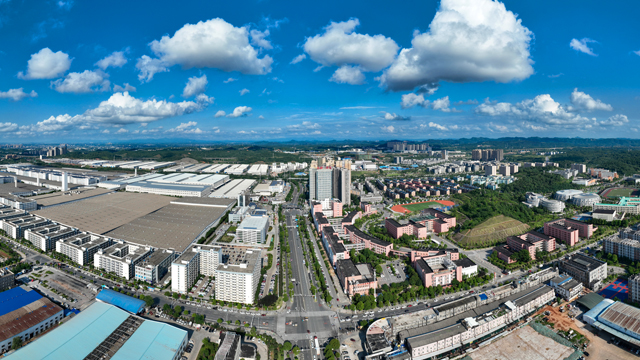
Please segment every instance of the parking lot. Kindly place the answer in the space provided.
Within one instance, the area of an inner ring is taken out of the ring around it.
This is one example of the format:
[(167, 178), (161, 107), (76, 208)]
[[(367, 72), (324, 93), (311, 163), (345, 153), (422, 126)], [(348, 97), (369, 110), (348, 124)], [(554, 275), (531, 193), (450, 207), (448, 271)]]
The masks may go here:
[(215, 288), (215, 281), (206, 275), (203, 279), (198, 280), (191, 293), (192, 296), (197, 297), (201, 297), (205, 299), (209, 299), (213, 295)]
[[(377, 279), (380, 285), (384, 284), (388, 284), (400, 282), (405, 281), (406, 277), (404, 270), (406, 265), (401, 261), (395, 260), (397, 261), (388, 262), (380, 266), (383, 268), (383, 274)], [(389, 266), (389, 264), (393, 266), (396, 274), (394, 275)]]
[(29, 284), (51, 298), (59, 301), (69, 308), (83, 309), (87, 305), (95, 298), (95, 293), (90, 290), (87, 286), (90, 282), (73, 277), (59, 269), (49, 267), (37, 266), (33, 269), (38, 269), (31, 272), (22, 277), (27, 281), (29, 278), (35, 280)]

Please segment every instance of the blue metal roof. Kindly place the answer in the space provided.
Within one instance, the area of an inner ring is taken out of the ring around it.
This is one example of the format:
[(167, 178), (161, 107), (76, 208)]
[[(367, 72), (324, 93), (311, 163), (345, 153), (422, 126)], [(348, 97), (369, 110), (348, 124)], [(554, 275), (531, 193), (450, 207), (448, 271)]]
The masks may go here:
[[(96, 302), (65, 323), (40, 337), (31, 344), (25, 346), (7, 357), (10, 360), (19, 360), (23, 359), (36, 360), (82, 360), (104, 341), (110, 334), (128, 318), (130, 314), (114, 306), (104, 303)], [(141, 325), (114, 355), (111, 360), (165, 360), (171, 360), (175, 358), (176, 352), (182, 342), (186, 341), (187, 332), (169, 325), (153, 321), (145, 320)]]
[(31, 290), (27, 291), (21, 287), (17, 287), (0, 293), (0, 316), (4, 315), (21, 308), (38, 300), (42, 298), (40, 294), (35, 291)]
[(173, 359), (182, 342), (186, 342), (187, 332), (172, 326), (163, 323), (152, 321), (145, 321), (111, 359), (112, 360), (149, 359), (160, 360), (165, 359), (169, 360)]
[(131, 297), (109, 289), (104, 289), (98, 293), (95, 299), (118, 307), (122, 309), (130, 312), (136, 314), (143, 310), (145, 303), (144, 301)]

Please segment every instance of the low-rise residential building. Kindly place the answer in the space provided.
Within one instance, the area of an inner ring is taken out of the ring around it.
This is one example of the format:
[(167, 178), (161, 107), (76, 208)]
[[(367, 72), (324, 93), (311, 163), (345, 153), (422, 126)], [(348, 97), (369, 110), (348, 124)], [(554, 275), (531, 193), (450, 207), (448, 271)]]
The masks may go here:
[(386, 218), (385, 221), (385, 227), (390, 236), (396, 239), (398, 239), (404, 235), (408, 235), (415, 236), (419, 239), (425, 239), (427, 236), (427, 229), (424, 225), (411, 221), (411, 220), (401, 223), (392, 218)]
[(356, 220), (362, 217), (363, 213), (360, 211), (355, 210), (357, 211), (352, 211), (347, 214), (341, 221), (341, 226), (343, 229), (343, 232), (346, 225), (354, 225)]
[(171, 263), (175, 258), (175, 253), (170, 250), (162, 250), (158, 249), (149, 256), (135, 266), (135, 278), (138, 280), (144, 281), (151, 284), (158, 284), (162, 278), (166, 275), (171, 267)]
[(266, 236), (269, 223), (269, 216), (258, 216), (252, 215), (244, 218), (236, 230), (236, 240), (244, 244), (264, 244), (266, 241)]
[(570, 246), (573, 246), (578, 243), (580, 236), (589, 239), (598, 228), (583, 222), (570, 219), (558, 219), (545, 223), (544, 228), (544, 234), (551, 236), (565, 243)]
[(388, 257), (390, 253), (393, 249), (393, 244), (389, 242), (382, 240), (367, 234), (363, 232), (353, 225), (348, 225), (344, 227), (345, 233), (349, 236), (349, 240), (353, 243), (359, 244), (360, 243), (364, 243), (364, 247), (373, 251), (379, 254), (383, 254)]
[(234, 303), (253, 304), (256, 291), (260, 281), (260, 274), (262, 266), (262, 258), (260, 249), (253, 249), (247, 250), (243, 249), (239, 249), (235, 257), (230, 257), (227, 263), (218, 265), (216, 272), (215, 289), (216, 289), (215, 296), (218, 301), (224, 301)]
[(314, 224), (317, 232), (321, 234), (323, 227), (327, 226), (331, 226), (328, 220), (325, 216), (323, 212), (316, 212), (313, 214)]
[(572, 278), (571, 276), (564, 274), (565, 275), (560, 275), (550, 280), (550, 286), (553, 287), (557, 294), (563, 298), (567, 301), (569, 301), (582, 293), (583, 287), (582, 283)]
[(460, 261), (457, 249), (448, 249), (445, 250), (412, 251), (411, 254), (413, 265), (423, 283), (423, 287), (439, 286), (437, 285), (445, 286), (450, 285), (454, 279), (459, 281), (463, 281), (463, 267), (470, 268), (465, 271), (468, 274), (475, 272), (477, 273), (477, 267), (475, 263), (469, 259), (465, 259), (465, 261)]
[(507, 264), (515, 263), (516, 261), (513, 257), (514, 253), (509, 247), (508, 245), (501, 245), (503, 246), (498, 246), (493, 248), (493, 252), (497, 253), (498, 258), (505, 262)]
[(56, 249), (56, 242), (73, 236), (78, 233), (78, 229), (56, 224), (48, 224), (46, 225), (29, 229), (24, 231), (24, 238), (38, 248), (45, 252)]
[(373, 289), (377, 288), (377, 283), (375, 271), (370, 264), (354, 264), (351, 259), (346, 259), (336, 261), (336, 275), (338, 278), (345, 294), (351, 297), (356, 294), (365, 295), (369, 294), (369, 289)]
[(338, 236), (337, 232), (335, 232), (334, 228), (330, 226), (323, 227), (322, 236), (322, 241), (325, 249), (327, 253), (329, 259), (329, 263), (333, 266), (335, 266), (337, 260), (343, 260), (349, 258), (349, 253), (344, 246), (343, 241)]
[(85, 266), (94, 261), (94, 255), (101, 249), (106, 249), (112, 245), (112, 239), (106, 237), (85, 233), (75, 234), (73, 236), (63, 239), (57, 241), (55, 245), (56, 252), (66, 255), (74, 262), (80, 265)]
[(568, 274), (588, 288), (595, 291), (599, 290), (603, 286), (602, 281), (607, 277), (607, 263), (585, 255), (580, 253), (577, 253), (560, 261), (559, 262), (558, 266), (560, 270)]
[(129, 280), (133, 278), (135, 274), (135, 265), (143, 260), (152, 253), (152, 249), (149, 247), (145, 247), (122, 242), (118, 242), (107, 248), (98, 250), (94, 255), (94, 267), (105, 270), (105, 271), (114, 273), (118, 276)]
[(507, 244), (511, 252), (517, 252), (525, 249), (529, 251), (532, 260), (536, 260), (536, 252), (541, 251), (551, 252), (555, 250), (556, 246), (555, 242), (555, 238), (533, 231), (517, 236), (511, 236), (507, 237)]

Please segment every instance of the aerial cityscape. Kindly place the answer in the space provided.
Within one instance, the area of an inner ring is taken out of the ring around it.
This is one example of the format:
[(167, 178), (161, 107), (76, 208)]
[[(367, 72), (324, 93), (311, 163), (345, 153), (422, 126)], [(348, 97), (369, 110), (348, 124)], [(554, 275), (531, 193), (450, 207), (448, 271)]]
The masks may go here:
[(318, 4), (264, 0), (221, 3), (148, 1), (99, 3), (65, 0), (34, 3), (12, 0), (0, 2), (0, 184), (0, 356), (12, 360), (567, 360), (640, 358), (640, 99), (637, 85), (640, 51), (637, 3), (617, 3), (486, 0), (425, 0), (418, 2), (331, 2)]

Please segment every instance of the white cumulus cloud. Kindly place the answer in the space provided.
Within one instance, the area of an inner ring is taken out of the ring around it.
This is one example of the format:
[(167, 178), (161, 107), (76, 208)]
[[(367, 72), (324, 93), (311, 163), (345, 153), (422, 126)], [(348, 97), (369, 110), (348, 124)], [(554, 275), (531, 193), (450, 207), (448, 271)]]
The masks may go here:
[(226, 116), (226, 112), (222, 110), (218, 110), (214, 116), (216, 118), (222, 117)]
[(381, 116), (386, 120), (400, 120), (404, 121), (405, 120), (410, 120), (410, 118), (409, 116), (405, 117), (395, 114), (397, 113), (392, 113), (381, 111), (380, 113), (384, 114)]
[(197, 122), (193, 121), (190, 121), (186, 123), (182, 123), (176, 127), (168, 130), (166, 132), (182, 133), (187, 134), (200, 134), (204, 132), (199, 128), (197, 128)]
[(61, 52), (63, 51), (54, 52), (47, 48), (43, 48), (38, 53), (32, 54), (30, 60), (28, 61), (26, 74), (22, 72), (17, 73), (18, 78), (30, 80), (33, 79), (49, 79), (61, 76), (69, 69), (72, 61), (68, 54)]
[(9, 122), (3, 122), (5, 123), (0, 123), (0, 132), (13, 132), (17, 130), (18, 130), (19, 126), (17, 124)]
[(438, 124), (433, 122), (429, 122), (428, 126), (431, 128), (434, 128), (441, 131), (447, 131), (449, 130), (446, 126)]
[(603, 121), (602, 121), (598, 124), (605, 126), (622, 126), (628, 123), (629, 121), (626, 115), (618, 114), (616, 114)]
[(572, 105), (581, 110), (592, 111), (597, 110), (612, 111), (613, 107), (610, 105), (605, 103), (598, 99), (594, 99), (589, 95), (583, 92), (579, 91), (576, 87), (571, 95), (571, 101)]
[(252, 108), (247, 106), (239, 106), (234, 109), (232, 113), (228, 114), (227, 117), (231, 118), (246, 117), (252, 110)]
[(389, 133), (395, 133), (395, 129), (394, 126), (388, 125), (390, 126), (382, 127), (381, 126), (381, 130), (384, 132)]
[[(258, 50), (249, 43), (250, 32), (247, 27), (235, 27), (219, 17), (205, 21), (201, 21), (196, 24), (187, 24), (175, 32), (173, 36), (164, 36), (159, 40), (152, 41), (149, 45), (158, 59), (152, 59), (145, 56), (141, 57), (137, 64), (146, 66), (138, 66), (141, 72), (139, 77), (148, 81), (152, 79), (154, 73), (161, 72), (155, 70), (168, 71), (169, 66), (180, 65), (185, 69), (194, 68), (217, 68), (227, 72), (236, 71), (245, 74), (265, 74), (270, 72), (273, 60), (270, 56), (266, 55), (261, 58)], [(255, 38), (263, 46), (267, 45), (264, 38)]]
[(124, 51), (116, 51), (105, 57), (94, 64), (103, 70), (105, 70), (109, 67), (118, 67), (118, 68), (123, 66), (127, 63), (128, 59), (124, 55)]
[(589, 43), (594, 43), (598, 41), (596, 41), (588, 38), (584, 38), (580, 40), (574, 38), (570, 42), (570, 47), (575, 50), (592, 56), (596, 56), (598, 55), (593, 52), (593, 49), (588, 46)]
[(251, 44), (258, 47), (269, 50), (273, 48), (272, 44), (271, 43), (268, 39), (266, 39), (270, 34), (269, 30), (261, 31), (254, 29), (250, 31), (251, 39)]
[(23, 88), (19, 88), (15, 89), (11, 89), (7, 91), (0, 91), (0, 98), (3, 99), (9, 99), (13, 101), (19, 101), (27, 97), (37, 97), (37, 93), (33, 90), (29, 93), (24, 92)]
[(416, 106), (420, 106), (426, 108), (430, 108), (434, 110), (438, 110), (444, 112), (458, 112), (460, 111), (454, 108), (450, 108), (450, 101), (448, 96), (438, 99), (432, 101), (425, 99), (423, 94), (408, 93), (408, 94), (402, 95), (401, 102), (401, 107), (404, 109), (410, 108)]
[(290, 64), (296, 64), (306, 59), (306, 54), (300, 54), (293, 58)]
[(182, 93), (182, 97), (187, 98), (199, 94), (203, 93), (206, 89), (208, 83), (206, 75), (202, 75), (201, 77), (190, 77)]
[(81, 73), (74, 72), (67, 74), (65, 78), (56, 80), (51, 82), (51, 87), (58, 92), (63, 93), (88, 93), (96, 91), (106, 91), (110, 90), (110, 82), (105, 78), (109, 76), (99, 70), (97, 71), (86, 70)]
[(379, 79), (382, 87), (391, 90), (410, 90), (425, 84), (441, 81), (460, 82), (481, 82), (485, 81), (506, 82), (526, 79), (534, 73), (530, 56), (530, 43), (534, 34), (523, 25), (514, 13), (506, 9), (505, 5), (499, 1), (485, 0), (442, 0), (439, 8), (429, 27), (429, 31), (423, 33), (415, 32), (412, 42), (412, 48), (402, 49), (394, 62)]
[(244, 88), (238, 92), (240, 93), (240, 96), (242, 96), (250, 92), (251, 91), (245, 88)]
[(505, 102), (499, 103), (492, 103), (487, 101), (476, 108), (475, 112), (482, 115), (495, 116), (500, 116), (504, 117), (538, 121), (550, 125), (559, 125), (574, 126), (592, 124), (593, 121), (580, 115), (570, 111), (564, 106), (557, 102), (548, 94), (541, 94), (532, 99), (526, 99), (519, 103), (513, 104)]
[(353, 64), (358, 65), (365, 71), (377, 72), (388, 66), (394, 59), (399, 48), (395, 41), (382, 35), (372, 35), (355, 33), (355, 29), (360, 23), (356, 17), (344, 22), (332, 22), (324, 28), (324, 32), (306, 39), (303, 48), (312, 60), (324, 66), (339, 66)]
[(107, 100), (100, 103), (98, 107), (86, 111), (82, 114), (71, 116), (67, 114), (54, 116), (30, 126), (30, 130), (41, 132), (49, 132), (79, 128), (84, 128), (94, 125), (125, 125), (135, 123), (147, 123), (167, 118), (179, 116), (202, 110), (214, 100), (202, 94), (197, 96), (195, 101), (185, 101), (177, 103), (153, 99), (144, 101), (131, 96), (128, 92), (114, 94)]
[(360, 85), (365, 83), (365, 76), (362, 72), (360, 66), (355, 66), (343, 65), (337, 69), (333, 75), (330, 79), (330, 81), (338, 83), (344, 83), (354, 85)]

